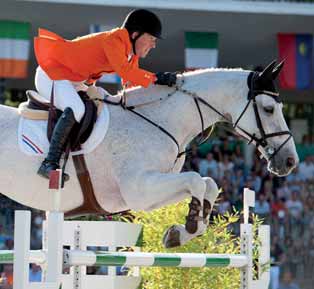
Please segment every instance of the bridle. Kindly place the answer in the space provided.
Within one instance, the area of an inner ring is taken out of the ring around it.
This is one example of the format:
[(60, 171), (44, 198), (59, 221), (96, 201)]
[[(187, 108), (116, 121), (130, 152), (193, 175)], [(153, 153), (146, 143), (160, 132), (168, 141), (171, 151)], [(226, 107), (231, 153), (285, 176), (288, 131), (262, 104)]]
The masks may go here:
[[(248, 77), (248, 85), (249, 89), (248, 96), (248, 101), (245, 107), (240, 115), (233, 125), (234, 128), (237, 128), (250, 138), (248, 143), (254, 143), (256, 147), (262, 146), (266, 154), (266, 157), (268, 161), (272, 159), (282, 148), (290, 139), (293, 136), (289, 130), (285, 131), (282, 131), (271, 133), (266, 134), (261, 120), (256, 100), (256, 96), (262, 94), (268, 95), (274, 99), (278, 103), (282, 103), (279, 93), (266, 90), (258, 90), (254, 88), (255, 81), (259, 75), (259, 72), (251, 72)], [(249, 133), (237, 125), (246, 111), (248, 107), (251, 102), (252, 102), (255, 115), (256, 122), (260, 133), (260, 137), (258, 137), (254, 134)], [(276, 149), (268, 144), (267, 139), (274, 137), (281, 136), (283, 135), (288, 135), (285, 141), (283, 141)]]
[[(234, 123), (225, 115), (216, 109), (216, 108), (200, 97), (196, 93), (183, 88), (185, 82), (183, 76), (182, 77), (180, 83), (176, 85), (175, 90), (168, 94), (167, 97), (173, 96), (176, 92), (180, 92), (193, 98), (195, 102), (201, 121), (202, 132), (201, 133), (202, 137), (198, 144), (198, 147), (205, 142), (209, 137), (209, 135), (205, 136), (204, 120), (200, 105), (201, 103), (215, 112), (232, 125), (234, 129), (238, 129), (243, 133), (249, 144), (254, 143), (257, 149), (260, 145), (264, 150), (267, 156), (265, 156), (268, 161), (272, 159), (283, 147), (290, 139), (293, 136), (289, 130), (276, 132), (267, 134), (264, 129), (260, 116), (256, 100), (256, 95), (265, 94), (273, 98), (277, 103), (281, 103), (279, 93), (266, 90), (255, 89), (254, 85), (259, 73), (257, 72), (251, 72), (248, 77), (248, 84), (249, 90), (246, 105), (237, 119)], [(127, 106), (126, 103), (121, 103), (122, 107), (127, 110), (128, 110), (142, 118), (159, 129), (171, 138), (178, 147), (178, 152), (177, 159), (191, 151), (190, 148), (180, 153), (180, 147), (178, 142), (174, 136), (168, 131), (142, 114), (135, 110), (135, 108), (146, 105), (149, 105), (155, 102), (165, 100), (161, 98), (157, 100), (133, 106)], [(239, 123), (249, 106), (252, 102), (256, 121), (260, 136), (259, 138), (255, 133), (252, 134), (239, 126)], [(267, 140), (273, 137), (281, 136), (283, 135), (288, 135), (287, 139), (281, 143), (279, 147), (275, 148), (269, 144)], [(121, 97), (125, 101), (125, 97)]]

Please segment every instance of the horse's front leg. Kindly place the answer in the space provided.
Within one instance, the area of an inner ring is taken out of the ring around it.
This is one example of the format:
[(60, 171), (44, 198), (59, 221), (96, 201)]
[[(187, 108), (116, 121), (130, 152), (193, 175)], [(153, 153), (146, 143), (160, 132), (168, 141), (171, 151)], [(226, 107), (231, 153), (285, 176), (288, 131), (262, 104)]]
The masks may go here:
[(203, 233), (208, 225), (209, 219), (210, 214), (215, 201), (219, 193), (218, 188), (216, 184), (213, 179), (207, 177), (202, 179), (206, 185), (205, 194), (204, 192), (204, 197), (201, 201), (192, 194), (192, 199), (189, 205), (189, 212), (187, 217), (187, 221), (185, 227), (187, 231), (191, 234), (199, 233)]
[(181, 225), (172, 226), (166, 233), (164, 239), (164, 246), (169, 247), (179, 246), (190, 240), (195, 236), (202, 234), (206, 229), (210, 212), (218, 193), (217, 187), (213, 180), (209, 178), (203, 178), (198, 174), (194, 172), (186, 172), (182, 173), (173, 173), (169, 174), (155, 173), (147, 173), (138, 180), (138, 186), (140, 189), (140, 204), (145, 206), (147, 208), (154, 208), (158, 204), (164, 204), (173, 200), (176, 199), (176, 196), (188, 193), (192, 196), (189, 212), (185, 226)]
[(209, 222), (209, 218), (215, 202), (219, 194), (219, 191), (217, 185), (213, 179), (206, 177), (207, 178), (202, 178), (206, 185), (206, 189), (204, 195), (204, 199), (200, 201), (192, 195), (192, 199), (189, 205), (190, 208), (185, 226), (179, 225), (173, 225), (165, 232), (163, 240), (164, 246), (167, 248), (169, 248), (183, 245), (195, 237), (203, 234), (206, 230)]
[[(204, 224), (208, 225), (210, 216), (214, 205), (216, 200), (217, 199), (219, 194), (219, 190), (217, 185), (215, 181), (212, 178), (208, 177), (203, 177), (204, 182), (205, 180), (206, 185), (206, 189), (204, 199), (203, 210), (203, 214)], [(205, 227), (202, 233), (206, 230), (206, 227)]]

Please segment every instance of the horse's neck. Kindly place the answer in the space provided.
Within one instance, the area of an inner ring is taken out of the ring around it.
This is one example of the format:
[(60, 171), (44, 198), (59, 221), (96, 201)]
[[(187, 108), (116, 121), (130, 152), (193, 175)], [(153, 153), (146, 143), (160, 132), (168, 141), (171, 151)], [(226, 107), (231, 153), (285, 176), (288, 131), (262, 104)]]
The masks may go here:
[[(240, 114), (246, 103), (246, 98), (245, 98), (247, 91), (246, 81), (248, 72), (237, 70), (212, 70), (196, 76), (192, 74), (187, 76), (183, 88), (195, 94), (206, 101), (222, 114), (227, 117), (231, 117), (234, 122)], [(184, 123), (183, 128), (178, 127), (174, 128), (180, 135), (178, 139), (183, 146), (189, 143), (194, 137), (202, 131), (201, 118), (193, 98), (187, 94), (181, 93), (176, 94), (177, 105), (171, 110), (171, 114), (176, 116), (176, 121), (171, 122), (174, 124)], [(201, 103), (199, 103), (204, 123), (204, 129), (219, 121), (224, 121), (225, 119), (216, 112), (210, 108)], [(178, 117), (180, 118), (180, 122), (178, 122)]]
[[(208, 95), (204, 95), (204, 99), (222, 114), (230, 120), (229, 116), (234, 123), (241, 113), (247, 102), (247, 98), (246, 98), (248, 90), (247, 83), (247, 77), (249, 73), (248, 71), (238, 70), (214, 70), (209, 73), (207, 86), (208, 90)], [(214, 122), (221, 121), (226, 121), (226, 119), (221, 116), (217, 113), (213, 111), (209, 115), (208, 113), (209, 108), (202, 106), (205, 116), (208, 116), (206, 124), (210, 125), (214, 123), (210, 121), (214, 116)]]

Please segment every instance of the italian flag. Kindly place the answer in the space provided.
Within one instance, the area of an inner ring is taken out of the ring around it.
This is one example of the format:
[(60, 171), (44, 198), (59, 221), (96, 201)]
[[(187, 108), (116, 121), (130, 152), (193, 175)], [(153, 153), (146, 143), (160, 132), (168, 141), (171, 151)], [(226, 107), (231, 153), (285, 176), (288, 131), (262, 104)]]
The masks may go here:
[(217, 67), (218, 57), (218, 33), (212, 32), (185, 32), (185, 67), (189, 70), (197, 69), (198, 68), (202, 68)]
[(28, 23), (12, 21), (4, 21), (0, 20), (0, 77), (5, 78), (23, 78), (27, 77), (27, 67), (29, 55), (30, 45), (30, 24)]

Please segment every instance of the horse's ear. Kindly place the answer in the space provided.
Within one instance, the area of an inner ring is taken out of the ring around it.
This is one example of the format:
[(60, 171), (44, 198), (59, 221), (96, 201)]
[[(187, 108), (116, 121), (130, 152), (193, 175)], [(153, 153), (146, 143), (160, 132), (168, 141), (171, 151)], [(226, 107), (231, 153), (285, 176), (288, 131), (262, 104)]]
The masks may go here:
[(282, 61), (273, 69), (272, 74), (272, 79), (275, 80), (279, 74), (283, 66), (285, 61), (284, 60)]
[(273, 60), (260, 74), (259, 72), (259, 77), (261, 77), (265, 79), (272, 79), (272, 74), (276, 64), (276, 60)]

